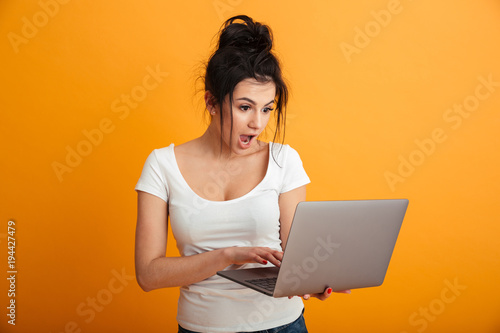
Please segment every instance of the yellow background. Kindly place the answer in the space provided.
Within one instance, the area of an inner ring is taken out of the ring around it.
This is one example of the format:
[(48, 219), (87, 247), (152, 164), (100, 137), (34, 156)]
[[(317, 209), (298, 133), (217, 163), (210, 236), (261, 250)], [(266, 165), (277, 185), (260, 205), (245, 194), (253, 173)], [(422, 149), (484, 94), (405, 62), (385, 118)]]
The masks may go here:
[[(500, 130), (500, 2), (496, 0), (471, 1), (391, 0), (351, 1), (271, 1), (253, 0), (165, 1), (4, 0), (0, 2), (1, 109), (0, 276), (7, 276), (7, 222), (16, 221), (16, 326), (7, 324), (8, 284), (5, 278), (0, 279), (0, 332), (174, 332), (178, 288), (144, 293), (134, 280), (133, 254), (136, 211), (135, 185), (147, 155), (155, 148), (181, 143), (200, 135), (205, 127), (202, 98), (194, 83), (213, 46), (212, 39), (226, 17), (243, 13), (269, 24), (275, 33), (276, 47), (292, 90), (285, 141), (299, 151), (312, 182), (308, 187), (308, 200), (347, 199), (407, 198), (411, 201), (384, 285), (333, 297), (326, 302), (311, 300), (306, 303), (306, 319), (310, 332), (500, 332), (499, 172)], [(73, 157), (71, 168), (66, 160), (68, 149), (78, 149), (87, 156)], [(120, 98), (133, 93), (137, 101), (127, 107)], [(171, 237), (167, 253), (176, 255), (175, 243)], [(473, 111), (452, 114), (454, 106), (466, 108)], [(62, 174), (54, 171), (54, 165), (67, 165)], [(91, 146), (84, 132), (96, 134)], [(147, 70), (162, 72), (154, 81)]]

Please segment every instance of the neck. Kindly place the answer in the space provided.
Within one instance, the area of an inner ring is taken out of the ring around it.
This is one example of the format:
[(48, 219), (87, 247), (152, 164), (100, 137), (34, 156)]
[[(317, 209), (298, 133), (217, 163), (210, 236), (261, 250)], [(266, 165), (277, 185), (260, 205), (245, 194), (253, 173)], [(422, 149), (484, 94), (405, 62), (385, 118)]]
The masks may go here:
[[(211, 122), (204, 134), (199, 138), (201, 142), (204, 151), (209, 155), (214, 158), (221, 159), (226, 159), (228, 160), (236, 156), (231, 151), (230, 147), (221, 139), (221, 133), (219, 128), (212, 122)], [(222, 144), (222, 149), (220, 148)]]

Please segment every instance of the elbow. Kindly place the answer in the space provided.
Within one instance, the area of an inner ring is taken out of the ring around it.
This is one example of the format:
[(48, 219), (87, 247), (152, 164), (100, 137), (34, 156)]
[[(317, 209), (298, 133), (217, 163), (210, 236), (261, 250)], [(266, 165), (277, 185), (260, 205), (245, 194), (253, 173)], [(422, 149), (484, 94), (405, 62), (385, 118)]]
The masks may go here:
[(151, 287), (142, 283), (139, 283), (139, 285), (144, 292), (149, 292), (155, 289)]
[(137, 273), (136, 275), (136, 279), (138, 284), (143, 291), (147, 292), (151, 291), (155, 289), (152, 284), (151, 281), (144, 276), (140, 274)]

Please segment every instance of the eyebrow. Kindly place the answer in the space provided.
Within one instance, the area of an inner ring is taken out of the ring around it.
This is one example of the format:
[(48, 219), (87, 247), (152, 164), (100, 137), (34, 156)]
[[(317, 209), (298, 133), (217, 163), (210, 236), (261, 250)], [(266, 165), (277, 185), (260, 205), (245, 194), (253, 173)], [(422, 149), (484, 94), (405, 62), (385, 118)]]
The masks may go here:
[[(243, 98), (239, 98), (235, 100), (243, 100), (247, 101), (252, 104), (255, 105), (256, 105), (256, 102), (252, 100), (251, 99), (246, 97), (241, 97)], [(273, 100), (265, 104), (266, 105), (268, 105), (274, 102), (274, 98)]]

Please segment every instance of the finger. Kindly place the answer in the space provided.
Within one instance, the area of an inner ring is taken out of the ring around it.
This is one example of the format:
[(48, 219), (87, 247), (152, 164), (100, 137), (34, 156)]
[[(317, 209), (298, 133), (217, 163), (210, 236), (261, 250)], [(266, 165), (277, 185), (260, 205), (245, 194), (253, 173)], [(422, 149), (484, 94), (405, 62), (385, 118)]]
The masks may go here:
[(334, 291), (337, 293), (351, 294), (351, 290), (349, 288), (348, 290)]
[(322, 301), (327, 299), (327, 296), (323, 295), (325, 294), (314, 293), (316, 294), (312, 294), (311, 296), (316, 298)]
[(281, 265), (281, 261), (275, 257), (273, 256), (271, 256), (268, 258), (271, 263), (277, 267), (280, 267)]
[(260, 253), (260, 257), (264, 260), (265, 260), (267, 265), (267, 261), (271, 262), (274, 265), (278, 267), (280, 267), (281, 263), (281, 260), (282, 256), (280, 256), (278, 251), (276, 251), (276, 255), (274, 254), (274, 250), (273, 252), (266, 252)]
[(281, 260), (283, 256), (283, 252), (278, 250), (273, 249), (266, 247), (262, 247), (259, 249), (263, 252), (268, 253)]
[(273, 256), (281, 262), (283, 258), (283, 252), (274, 250), (273, 252)]
[(323, 301), (329, 298), (332, 292), (332, 288), (327, 287), (323, 293), (315, 293), (310, 295), (310, 297), (314, 297), (319, 299), (319, 300)]
[(332, 293), (332, 288), (328, 287), (323, 294), (321, 294), (320, 298), (321, 300), (325, 300), (329, 298)]
[(259, 255), (255, 255), (254, 260), (257, 263), (264, 264), (262, 265), (267, 265), (268, 262), (264, 257)]

